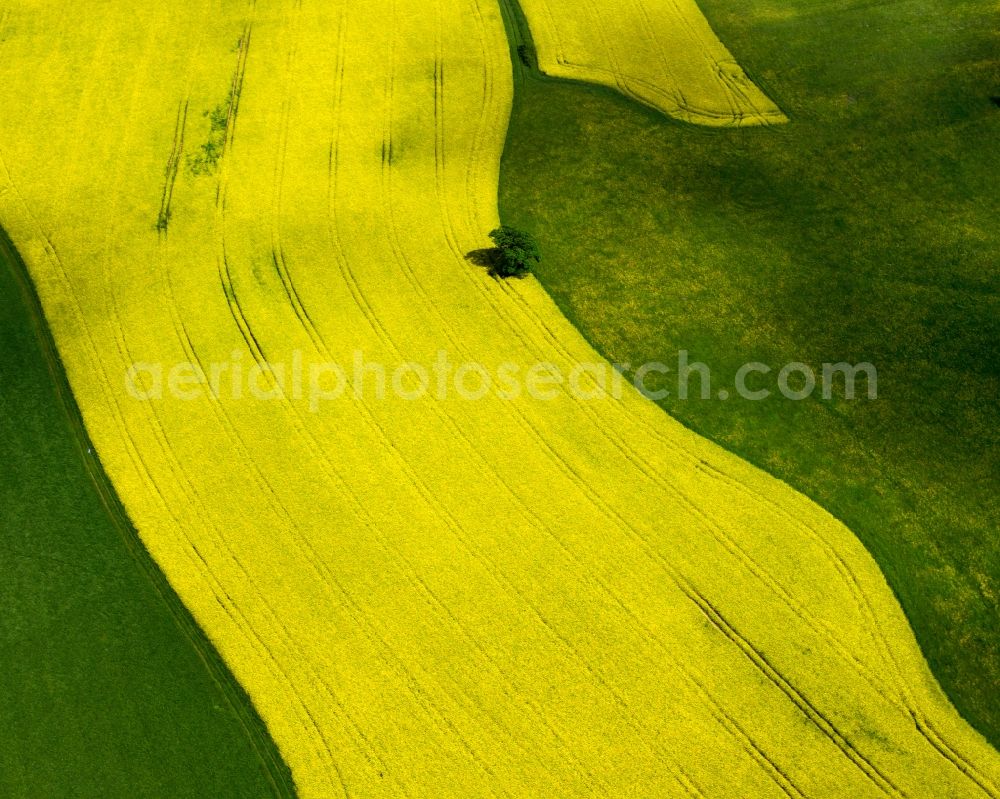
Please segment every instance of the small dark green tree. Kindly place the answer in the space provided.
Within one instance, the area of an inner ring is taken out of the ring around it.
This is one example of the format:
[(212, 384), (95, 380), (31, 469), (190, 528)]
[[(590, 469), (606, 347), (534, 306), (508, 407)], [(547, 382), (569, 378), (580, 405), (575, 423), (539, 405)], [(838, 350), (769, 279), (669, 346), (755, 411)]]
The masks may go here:
[(497, 248), (496, 259), (492, 266), (491, 273), (500, 277), (522, 277), (530, 271), (530, 261), (540, 262), (540, 254), (537, 243), (531, 234), (508, 226), (501, 226), (489, 234)]

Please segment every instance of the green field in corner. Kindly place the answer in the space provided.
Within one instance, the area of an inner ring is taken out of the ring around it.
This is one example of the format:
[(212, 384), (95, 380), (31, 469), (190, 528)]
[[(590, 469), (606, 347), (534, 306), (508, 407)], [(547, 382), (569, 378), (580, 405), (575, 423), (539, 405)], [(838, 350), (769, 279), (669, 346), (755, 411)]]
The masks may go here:
[(77, 414), (20, 265), (5, 239), (0, 238), (0, 532), (0, 728), (0, 795), (8, 799), (73, 796), (102, 799), (268, 797), (293, 795), (290, 777), (255, 712), (134, 537), (88, 448)]

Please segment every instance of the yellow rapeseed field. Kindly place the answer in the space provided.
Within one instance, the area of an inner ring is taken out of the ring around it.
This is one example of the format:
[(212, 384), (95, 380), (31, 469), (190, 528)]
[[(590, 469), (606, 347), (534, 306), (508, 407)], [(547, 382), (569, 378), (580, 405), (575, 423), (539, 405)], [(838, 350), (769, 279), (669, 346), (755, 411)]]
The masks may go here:
[[(679, 426), (631, 389), (596, 391), (594, 378), (472, 399), (482, 374), (601, 362), (533, 280), (497, 282), (466, 258), (496, 223), (497, 169), (512, 99), (511, 63), (496, 3), (489, 0), (66, 2), (16, 0), (0, 24), (0, 219), (28, 262), (90, 433), (102, 461), (153, 556), (256, 704), (306, 797), (1000, 797), (1000, 757), (955, 714), (929, 674), (905, 618), (871, 557), (853, 535), (805, 497)], [(379, 396), (377, 366), (411, 362), (433, 371), (424, 394), (416, 365)], [(465, 394), (435, 385), (444, 357), (467, 385)], [(695, 77), (691, 97), (706, 112), (716, 109)]]
[(598, 0), (519, 0), (535, 42), (540, 69), (550, 75), (606, 85), (678, 119), (708, 126), (745, 126), (782, 123), (788, 120), (781, 111), (751, 80), (715, 34), (694, 0), (620, 0), (611, 4)]

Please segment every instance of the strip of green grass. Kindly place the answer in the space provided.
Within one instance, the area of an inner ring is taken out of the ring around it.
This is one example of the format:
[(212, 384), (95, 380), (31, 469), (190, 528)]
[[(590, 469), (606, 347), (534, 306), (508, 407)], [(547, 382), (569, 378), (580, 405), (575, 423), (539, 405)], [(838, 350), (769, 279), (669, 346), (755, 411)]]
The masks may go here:
[[(522, 66), (500, 188), (503, 221), (536, 233), (545, 257), (536, 274), (571, 320), (611, 361), (675, 363), (678, 349), (712, 366), (717, 387), (730, 386), (738, 365), (757, 360), (778, 368), (789, 362), (873, 362), (879, 369), (879, 400), (662, 400), (662, 407), (681, 421), (799, 488), (848, 524), (876, 557), (897, 593), (937, 677), (965, 717), (1000, 746), (1000, 190), (1000, 111), (989, 97), (1000, 94), (1000, 13), (992, 0), (949, 3), (788, 0), (706, 0), (701, 4), (722, 39), (793, 120), (781, 129), (710, 131), (672, 122), (605, 89), (549, 80)], [(525, 41), (525, 29), (512, 4), (507, 11), (514, 44)]]
[(251, 705), (143, 549), (94, 458), (22, 263), (6, 238), (0, 233), (0, 514), (0, 750), (0, 797), (32, 799), (83, 797), (155, 799), (294, 796), (291, 777)]

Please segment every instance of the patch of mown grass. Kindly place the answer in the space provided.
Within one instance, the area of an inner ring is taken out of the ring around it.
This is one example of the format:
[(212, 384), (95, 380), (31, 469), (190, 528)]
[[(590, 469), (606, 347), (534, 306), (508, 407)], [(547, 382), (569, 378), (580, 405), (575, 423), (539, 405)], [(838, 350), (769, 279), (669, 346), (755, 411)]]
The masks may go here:
[(295, 795), (289, 774), (250, 703), (145, 552), (99, 470), (23, 270), (9, 244), (0, 233), (0, 439), (3, 456), (0, 468), (0, 695), (0, 796), (14, 798), (67, 797), (254, 797)]
[(500, 181), (503, 222), (534, 231), (547, 256), (534, 271), (564, 311), (597, 348), (615, 362), (671, 361), (681, 349), (712, 366), (716, 384), (729, 383), (742, 363), (874, 362), (880, 372), (878, 400), (662, 400), (661, 407), (685, 423), (802, 490), (848, 524), (874, 554), (904, 606), (933, 670), (960, 712), (992, 741), (1000, 745), (1000, 254), (999, 115), (990, 98), (1000, 90), (1000, 20), (994, 3), (976, 0), (940, 7), (924, 0), (879, 3), (705, 0), (702, 8), (737, 59), (792, 119), (789, 125), (770, 129), (708, 130), (675, 123), (601, 88), (545, 79), (524, 66), (531, 47), (521, 30), (512, 40), (518, 92)]

